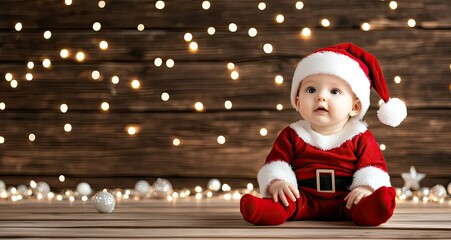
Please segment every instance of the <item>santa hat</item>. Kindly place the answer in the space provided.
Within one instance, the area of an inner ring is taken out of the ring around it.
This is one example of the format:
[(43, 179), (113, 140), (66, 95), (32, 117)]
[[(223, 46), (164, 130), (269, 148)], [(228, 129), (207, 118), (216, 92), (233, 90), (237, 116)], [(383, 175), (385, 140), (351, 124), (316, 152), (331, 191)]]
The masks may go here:
[(293, 77), (291, 92), (291, 103), (297, 111), (295, 101), (300, 83), (307, 77), (314, 74), (330, 74), (341, 78), (347, 82), (360, 101), (362, 106), (362, 110), (356, 117), (362, 119), (369, 108), (370, 102), (370, 88), (374, 88), (383, 101), (377, 113), (379, 120), (385, 124), (394, 127), (398, 126), (407, 116), (407, 111), (405, 103), (401, 100), (397, 98), (390, 98), (386, 83), (380, 66), (376, 58), (372, 55), (361, 48), (351, 43), (343, 43), (337, 45), (324, 48), (318, 50), (301, 60), (298, 64)]

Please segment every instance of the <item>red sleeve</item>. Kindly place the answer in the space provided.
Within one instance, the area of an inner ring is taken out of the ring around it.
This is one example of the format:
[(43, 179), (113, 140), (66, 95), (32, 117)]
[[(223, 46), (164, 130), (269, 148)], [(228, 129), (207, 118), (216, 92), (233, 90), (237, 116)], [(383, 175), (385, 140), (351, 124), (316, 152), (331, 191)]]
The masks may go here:
[(278, 161), (282, 161), (287, 162), (291, 166), (294, 159), (295, 149), (295, 140), (293, 137), (293, 131), (290, 127), (286, 127), (288, 128), (283, 129), (275, 141), (271, 150), (266, 159), (266, 164), (271, 162)]

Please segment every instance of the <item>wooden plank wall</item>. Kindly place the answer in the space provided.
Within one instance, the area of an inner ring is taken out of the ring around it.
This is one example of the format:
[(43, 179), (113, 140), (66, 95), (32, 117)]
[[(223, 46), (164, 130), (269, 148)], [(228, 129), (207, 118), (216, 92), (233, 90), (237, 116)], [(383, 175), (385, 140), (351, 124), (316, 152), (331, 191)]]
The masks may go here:
[[(295, 66), (301, 58), (317, 48), (348, 41), (354, 42), (377, 56), (383, 68), (391, 94), (406, 101), (410, 115), (400, 127), (393, 129), (378, 122), (375, 116), (378, 95), (373, 91), (372, 105), (365, 119), (379, 142), (388, 146), (384, 152), (395, 185), (402, 186), (401, 174), (414, 164), (418, 171), (429, 175), (423, 182), (427, 187), (437, 183), (447, 184), (451, 178), (451, 81), (451, 3), (446, 0), (419, 0), (399, 1), (397, 10), (389, 9), (389, 1), (340, 1), (326, 0), (304, 1), (302, 10), (295, 9), (296, 1), (288, 0), (266, 1), (266, 10), (258, 10), (259, 1), (211, 1), (210, 9), (202, 10), (202, 1), (182, 0), (166, 1), (163, 10), (155, 7), (156, 1), (132, 0), (107, 0), (104, 8), (98, 8), (98, 0), (73, 0), (72, 5), (66, 6), (62, 0), (2, 0), (0, 4), (0, 103), (7, 105), (0, 113), (0, 135), (5, 140), (0, 146), (0, 178), (13, 185), (33, 179), (48, 181), (52, 187), (61, 188), (73, 187), (78, 181), (88, 181), (95, 187), (130, 187), (140, 177), (150, 180), (163, 176), (174, 181), (176, 187), (192, 182), (203, 182), (213, 177), (240, 184), (254, 179), (256, 174), (279, 131), (299, 118), (289, 104), (290, 83)], [(190, 32), (200, 48), (196, 53), (190, 52), (184, 34)], [(234, 63), (240, 77), (236, 80), (231, 80), (228, 62)], [(4, 76), (11, 72), (19, 85), (14, 89)], [(125, 130), (130, 124), (138, 127), (139, 132), (131, 137)], [(74, 57), (78, 50), (86, 53), (86, 60), (78, 63)], [(310, 28), (313, 34), (306, 39), (299, 35), (304, 27)], [(203, 112), (195, 112), (193, 105), (200, 100), (206, 108)], [(139, 90), (131, 89), (130, 84), (134, 78), (142, 82)], [(264, 43), (272, 44), (274, 51), (270, 54), (263, 53)], [(65, 60), (58, 55), (64, 47), (72, 54)], [(363, 22), (371, 23), (371, 31), (362, 31), (360, 27)], [(42, 67), (43, 58), (51, 59), (51, 69)], [(257, 37), (250, 37), (247, 30), (253, 26), (258, 32)], [(66, 183), (59, 183), (56, 178), (62, 173), (69, 179)], [(283, 14), (286, 20), (280, 24), (274, 21), (277, 14)], [(108, 41), (108, 50), (101, 50), (98, 43), (103, 40)], [(276, 75), (282, 75), (285, 81), (279, 85), (273, 82)], [(105, 100), (111, 107), (106, 113), (99, 108)], [(239, 30), (230, 33), (228, 27), (231, 22), (237, 24)], [(326, 29), (319, 23), (325, 17), (332, 25)], [(90, 75), (95, 70), (100, 71), (101, 77), (94, 81)], [(58, 110), (63, 102), (69, 106), (67, 114)], [(416, 20), (416, 27), (408, 27), (406, 21), (411, 18)], [(62, 127), (67, 123), (72, 124), (72, 132), (65, 132)], [(169, 101), (161, 101), (162, 92), (170, 93)], [(93, 22), (101, 23), (101, 31), (93, 31)], [(216, 138), (221, 135), (226, 138), (225, 144), (219, 145)], [(233, 102), (232, 110), (223, 107), (226, 100)], [(13, 29), (18, 21), (24, 25), (20, 32)], [(164, 62), (159, 68), (154, 63), (155, 58), (161, 58)], [(176, 63), (171, 69), (165, 65), (169, 58)], [(25, 73), (33, 73), (33, 81), (25, 80)], [(181, 146), (172, 145), (173, 138), (181, 139)], [(44, 39), (43, 33), (51, 30), (51, 39)], [(207, 34), (208, 27), (215, 27), (215, 35)], [(111, 83), (112, 76), (119, 76), (119, 84)], [(33, 61), (36, 66), (31, 70), (27, 68), (28, 61)], [(268, 130), (266, 137), (259, 134), (261, 127)], [(37, 137), (33, 142), (27, 138), (31, 132)], [(398, 85), (393, 80), (396, 75), (402, 78)], [(138, 24), (144, 24), (144, 31), (137, 31)], [(283, 111), (276, 110), (276, 104), (283, 104)]]

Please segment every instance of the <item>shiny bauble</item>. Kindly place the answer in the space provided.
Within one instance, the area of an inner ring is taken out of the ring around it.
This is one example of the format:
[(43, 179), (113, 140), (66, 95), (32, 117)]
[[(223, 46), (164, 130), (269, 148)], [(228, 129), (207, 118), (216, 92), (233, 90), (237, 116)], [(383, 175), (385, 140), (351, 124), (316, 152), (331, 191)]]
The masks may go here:
[(45, 196), (47, 196), (47, 195), (50, 191), (50, 186), (45, 182), (37, 182), (36, 187), (35, 189), (34, 189), (37, 194), (39, 194), (39, 193)]
[(87, 183), (85, 182), (81, 182), (77, 185), (76, 189), (78, 193), (82, 196), (89, 196), (92, 192), (91, 186)]
[(21, 184), (17, 186), (17, 193), (23, 196), (29, 195), (28, 194), (28, 189), (26, 185), (22, 184)]
[(173, 191), (173, 189), (171, 183), (166, 179), (159, 178), (152, 184), (154, 191), (154, 196), (157, 198), (162, 198), (160, 199), (167, 198)]
[(430, 193), (430, 188), (428, 187), (422, 187), (419, 191), (418, 197), (424, 198), (422, 197), (428, 197)]
[(431, 188), (429, 197), (434, 201), (440, 201), (446, 197), (447, 193), (445, 187), (442, 185), (438, 184)]
[(109, 213), (113, 211), (115, 207), (115, 199), (113, 195), (111, 193), (102, 191), (103, 192), (99, 192), (96, 194), (95, 195), (93, 199), (94, 206), (98, 212), (103, 213)]
[(451, 196), (451, 182), (450, 182), (447, 187), (448, 194), (450, 194)]
[(216, 179), (217, 178), (213, 178), (208, 181), (208, 185), (207, 185), (209, 190), (216, 192), (220, 190), (221, 188), (221, 184), (220, 180)]
[(140, 180), (138, 181), (137, 181), (134, 187), (134, 190), (140, 194), (141, 196), (145, 196), (150, 190), (150, 185), (148, 181), (144, 180)]

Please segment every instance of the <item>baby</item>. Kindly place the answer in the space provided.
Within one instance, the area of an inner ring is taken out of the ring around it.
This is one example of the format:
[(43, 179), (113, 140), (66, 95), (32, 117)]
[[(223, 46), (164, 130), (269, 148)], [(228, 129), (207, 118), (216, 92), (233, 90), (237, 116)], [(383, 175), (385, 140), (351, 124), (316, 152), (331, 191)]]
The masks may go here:
[(291, 90), (291, 103), (300, 114), (303, 120), (293, 123), (279, 134), (266, 160), (265, 164), (259, 171), (257, 177), (263, 199), (246, 193), (242, 198), (240, 204), (240, 210), (245, 220), (256, 225), (274, 225), (281, 224), (288, 220), (351, 220), (358, 225), (376, 226), (386, 222), (394, 213), (396, 192), (391, 185), (384, 158), (377, 142), (362, 120), (370, 105), (370, 89), (374, 88), (384, 102), (377, 113), (380, 121), (393, 127), (399, 125), (407, 115), (405, 103), (396, 98), (390, 98), (380, 66), (376, 58), (364, 50), (350, 43), (345, 43), (317, 50), (300, 61), (294, 73)]

